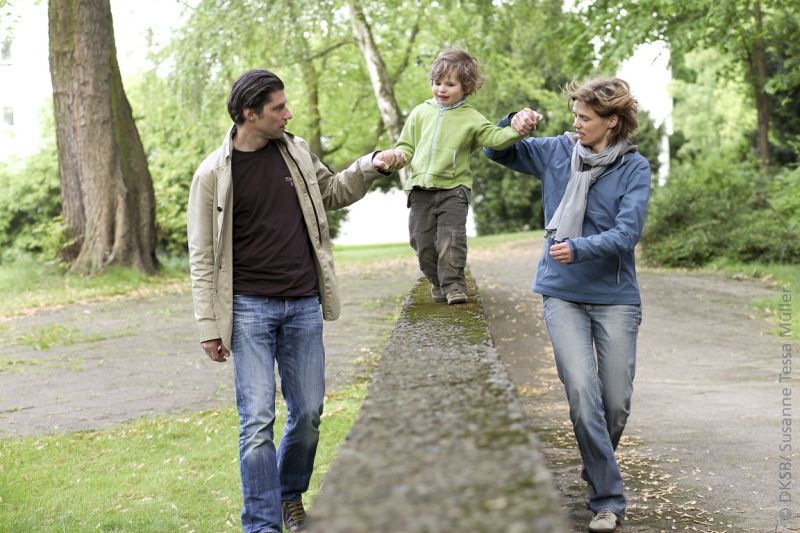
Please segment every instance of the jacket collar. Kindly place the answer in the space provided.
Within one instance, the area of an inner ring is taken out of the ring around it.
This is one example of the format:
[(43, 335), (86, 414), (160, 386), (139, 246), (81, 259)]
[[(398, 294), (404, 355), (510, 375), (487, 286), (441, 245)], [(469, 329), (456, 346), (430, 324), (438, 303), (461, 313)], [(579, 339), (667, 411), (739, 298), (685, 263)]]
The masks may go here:
[[(233, 139), (235, 135), (237, 126), (234, 122), (230, 127), (222, 144), (222, 158), (226, 161), (230, 160), (233, 149)], [(295, 135), (285, 130), (282, 140), (287, 146), (289, 146), (294, 144)]]
[(434, 107), (441, 110), (449, 110), (457, 108), (462, 106), (466, 104), (467, 99), (464, 97), (459, 101), (449, 106), (444, 106), (439, 103), (434, 97), (426, 101)]

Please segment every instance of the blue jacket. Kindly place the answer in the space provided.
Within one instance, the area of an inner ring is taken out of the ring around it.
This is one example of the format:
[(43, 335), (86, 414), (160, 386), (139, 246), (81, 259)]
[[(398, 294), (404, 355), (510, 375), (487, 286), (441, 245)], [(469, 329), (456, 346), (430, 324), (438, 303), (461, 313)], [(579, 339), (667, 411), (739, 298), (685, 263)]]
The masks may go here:
[[(622, 155), (589, 189), (582, 236), (567, 241), (572, 249), (573, 261), (569, 264), (558, 263), (547, 253), (554, 240), (546, 240), (532, 288), (534, 292), (575, 302), (594, 304), (641, 304), (635, 268), (634, 248), (643, 230), (650, 190), (651, 170), (648, 161), (636, 151)], [(550, 221), (565, 191), (570, 175), (573, 145), (567, 135), (555, 137), (525, 139), (504, 150), (484, 149), (485, 154), (491, 159), (513, 170), (538, 177), (542, 183), (545, 225)], [(498, 126), (508, 125), (508, 119), (502, 119)]]

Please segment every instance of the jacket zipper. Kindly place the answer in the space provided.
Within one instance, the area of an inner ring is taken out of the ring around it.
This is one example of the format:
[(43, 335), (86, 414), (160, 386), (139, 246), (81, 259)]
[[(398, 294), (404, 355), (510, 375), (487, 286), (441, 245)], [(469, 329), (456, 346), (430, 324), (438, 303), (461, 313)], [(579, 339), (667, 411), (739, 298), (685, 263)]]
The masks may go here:
[(434, 155), (437, 140), (442, 120), (446, 109), (442, 107), (440, 107), (431, 143), (429, 158), (429, 162), (423, 177), (423, 188), (427, 188), (428, 177)]

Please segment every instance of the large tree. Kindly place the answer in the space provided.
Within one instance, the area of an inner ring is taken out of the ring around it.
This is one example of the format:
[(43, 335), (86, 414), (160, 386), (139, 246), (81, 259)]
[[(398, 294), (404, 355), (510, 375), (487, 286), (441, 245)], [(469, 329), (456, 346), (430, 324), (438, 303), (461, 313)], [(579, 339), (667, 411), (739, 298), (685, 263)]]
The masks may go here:
[(49, 26), (50, 68), (52, 80), (61, 187), (63, 220), (73, 244), (65, 251), (65, 258), (72, 262), (71, 271), (88, 274), (98, 272), (111, 264), (127, 265), (152, 274), (157, 268), (155, 253), (156, 234), (153, 186), (142, 144), (124, 91), (117, 61), (111, 12), (108, 0), (49, 0)]

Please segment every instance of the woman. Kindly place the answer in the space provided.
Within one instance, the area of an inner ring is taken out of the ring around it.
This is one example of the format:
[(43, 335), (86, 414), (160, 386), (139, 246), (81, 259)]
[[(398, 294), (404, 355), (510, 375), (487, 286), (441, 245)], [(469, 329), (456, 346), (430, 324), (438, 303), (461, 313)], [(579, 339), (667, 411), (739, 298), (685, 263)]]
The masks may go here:
[[(637, 104), (626, 81), (616, 78), (591, 80), (580, 87), (573, 83), (566, 91), (572, 104), (575, 132), (555, 137), (526, 139), (505, 150), (484, 149), (488, 157), (516, 171), (533, 175), (541, 180), (546, 228), (544, 248), (532, 290), (543, 295), (544, 318), (553, 347), (558, 374), (566, 390), (574, 431), (583, 462), (582, 477), (590, 484), (588, 504), (594, 515), (588, 530), (596, 533), (613, 531), (624, 515), (626, 504), (623, 484), (614, 454), (629, 416), (635, 365), (636, 340), (641, 319), (640, 297), (635, 268), (634, 249), (643, 229), (650, 187), (651, 166), (628, 139), (638, 125)], [(526, 108), (509, 121), (520, 134), (528, 134), (541, 117), (535, 112)]]

